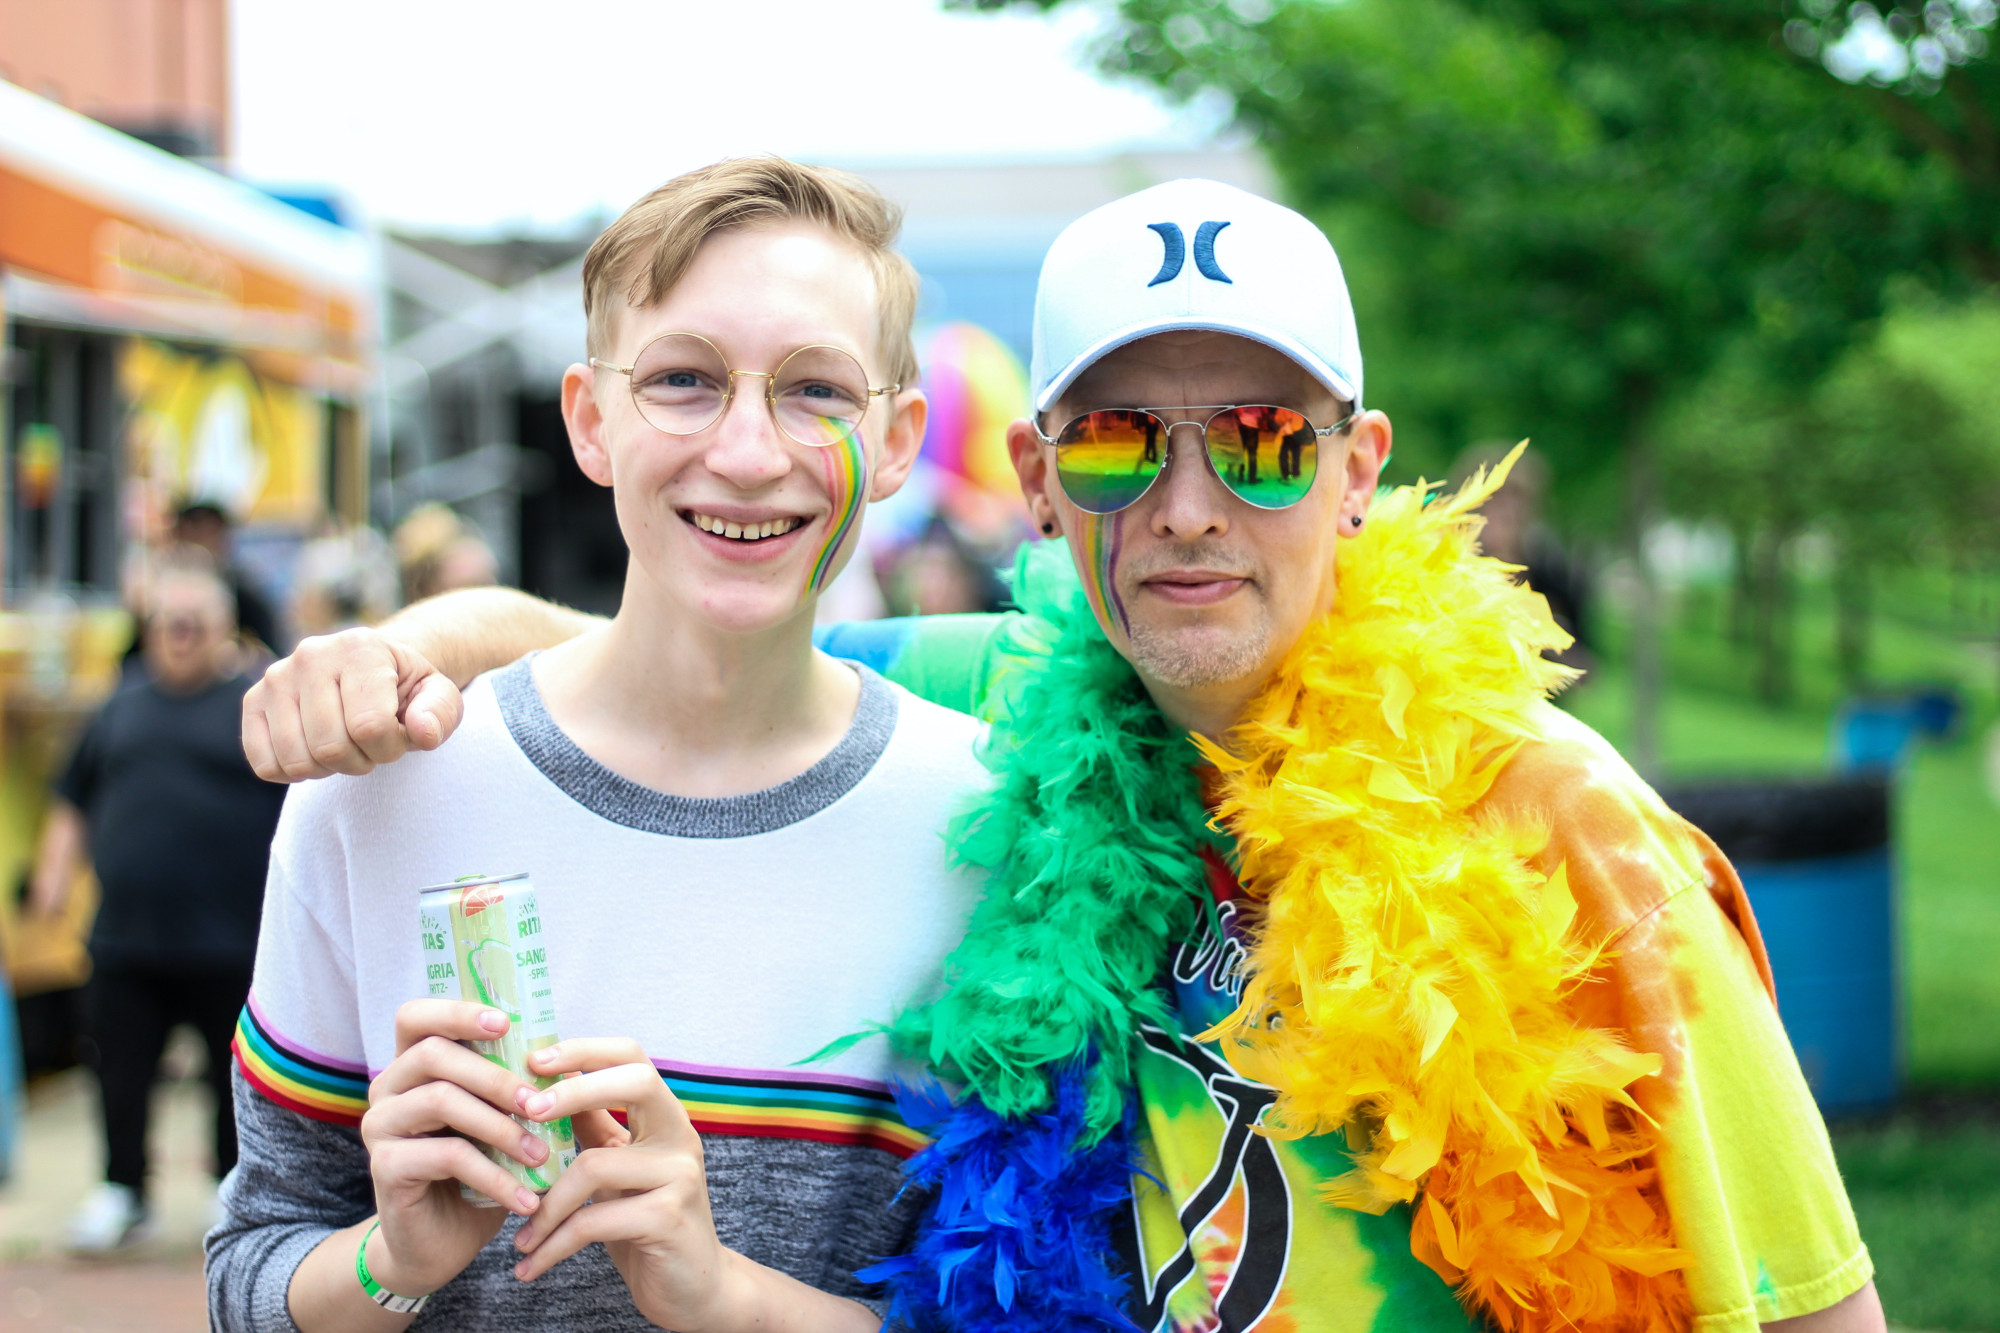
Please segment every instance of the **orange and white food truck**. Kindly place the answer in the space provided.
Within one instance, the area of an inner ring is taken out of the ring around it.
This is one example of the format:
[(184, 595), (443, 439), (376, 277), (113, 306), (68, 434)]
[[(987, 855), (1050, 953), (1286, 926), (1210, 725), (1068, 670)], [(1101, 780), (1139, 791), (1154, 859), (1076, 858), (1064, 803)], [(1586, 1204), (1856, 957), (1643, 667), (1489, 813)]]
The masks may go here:
[(204, 167), (173, 156), (0, 81), (0, 591), (0, 942), (16, 996), (68, 992), (88, 974), (80, 940), (95, 893), (73, 894), (74, 910), (64, 922), (36, 921), (19, 910), (53, 768), (63, 761), (79, 723), (114, 686), (134, 629), (120, 590), (179, 503), (212, 502), (241, 522), (244, 538), (275, 550), (332, 520), (364, 521), (369, 493), (363, 422), (376, 298), (367, 240)]

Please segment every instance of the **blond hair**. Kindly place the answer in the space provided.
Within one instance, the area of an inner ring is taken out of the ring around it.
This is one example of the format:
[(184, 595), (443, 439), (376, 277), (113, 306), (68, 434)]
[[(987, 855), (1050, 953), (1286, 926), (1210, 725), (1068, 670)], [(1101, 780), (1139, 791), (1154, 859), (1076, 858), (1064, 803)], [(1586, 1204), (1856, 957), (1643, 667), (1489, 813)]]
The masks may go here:
[(788, 221), (809, 221), (824, 226), (860, 249), (873, 271), (878, 299), (878, 347), (892, 381), (908, 386), (917, 382), (918, 366), (911, 333), (918, 293), (918, 276), (908, 260), (891, 248), (901, 225), (901, 210), (865, 181), (845, 172), (765, 156), (725, 160), (678, 176), (634, 203), (598, 237), (586, 256), (583, 273), (589, 351), (597, 357), (610, 354), (612, 322), (621, 300), (640, 310), (661, 301), (688, 270), (702, 241), (725, 229)]

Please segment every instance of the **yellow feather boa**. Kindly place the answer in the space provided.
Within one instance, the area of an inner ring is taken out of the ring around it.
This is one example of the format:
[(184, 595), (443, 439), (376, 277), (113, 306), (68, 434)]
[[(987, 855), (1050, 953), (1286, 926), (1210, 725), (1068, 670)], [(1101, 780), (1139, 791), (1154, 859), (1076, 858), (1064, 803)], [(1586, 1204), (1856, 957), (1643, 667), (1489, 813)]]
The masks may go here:
[(1336, 609), (1307, 633), (1224, 748), (1202, 745), (1223, 776), (1218, 818), (1237, 839), (1245, 890), (1263, 902), (1240, 1008), (1213, 1031), (1240, 1070), (1280, 1090), (1265, 1131), (1284, 1138), (1346, 1130), (1357, 1169), (1326, 1184), (1329, 1201), (1370, 1212), (1413, 1201), (1412, 1251), (1457, 1287), (1463, 1302), (1507, 1331), (1686, 1329), (1692, 1317), (1652, 1159), (1657, 1132), (1625, 1090), (1662, 1062), (1572, 1018), (1564, 999), (1601, 961), (1600, 948), (1570, 931), (1576, 907), (1560, 867), (1546, 877), (1530, 865), (1548, 831), (1483, 816), (1477, 804), (1521, 744), (1535, 736), (1534, 706), (1574, 675), (1541, 654), (1569, 643), (1539, 596), (1511, 582), (1511, 568), (1477, 555), (1478, 505), (1500, 486), (1519, 449), (1495, 471), (1430, 504), (1424, 487), (1399, 489), (1377, 502), (1364, 535), (1344, 545)]

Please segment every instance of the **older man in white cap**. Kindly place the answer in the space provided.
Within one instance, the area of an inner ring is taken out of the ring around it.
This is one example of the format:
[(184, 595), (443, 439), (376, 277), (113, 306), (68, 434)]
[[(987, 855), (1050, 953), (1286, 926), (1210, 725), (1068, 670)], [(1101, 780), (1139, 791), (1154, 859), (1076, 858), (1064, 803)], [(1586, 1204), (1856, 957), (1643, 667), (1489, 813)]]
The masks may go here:
[[(950, 832), (959, 855), (990, 870), (989, 890), (933, 1002), (899, 1019), (894, 1033), (953, 1089), (911, 1101), (935, 1138), (911, 1172), (935, 1197), (917, 1246), (867, 1274), (892, 1285), (896, 1315), (917, 1329), (1464, 1329), (1881, 1329), (1871, 1271), (1815, 1108), (1775, 1015), (1763, 947), (1735, 876), (1710, 842), (1675, 817), (1600, 739), (1547, 703), (1569, 674), (1544, 655), (1567, 642), (1540, 600), (1476, 551), (1477, 505), (1498, 478), (1477, 478), (1456, 498), (1376, 490), (1392, 427), (1362, 403), (1362, 360), (1343, 273), (1326, 238), (1298, 214), (1222, 184), (1183, 180), (1137, 193), (1077, 220), (1048, 254), (1036, 306), (1032, 415), (1009, 432), (1024, 495), (1048, 542), (1023, 554), (1015, 614), (835, 627), (823, 643), (940, 702), (993, 719), (996, 790)], [(456, 685), (586, 623), (521, 595), (482, 591), (427, 604), (382, 628), (307, 643), (246, 701), (245, 748), (274, 781), (356, 771), (444, 741), (458, 721)]]

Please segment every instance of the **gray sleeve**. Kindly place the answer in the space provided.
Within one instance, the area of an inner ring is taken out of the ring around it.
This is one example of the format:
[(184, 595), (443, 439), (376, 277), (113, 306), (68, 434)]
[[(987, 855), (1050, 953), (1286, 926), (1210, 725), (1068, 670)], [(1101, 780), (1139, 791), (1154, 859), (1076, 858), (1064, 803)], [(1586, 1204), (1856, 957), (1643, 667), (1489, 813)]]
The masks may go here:
[(356, 1129), (318, 1121), (275, 1104), (246, 1083), (239, 1068), (231, 1072), (240, 1158), (219, 1189), (222, 1220), (205, 1238), (211, 1333), (300, 1333), (289, 1312), (288, 1295), (292, 1276), (307, 1254), (332, 1233), (363, 1220), (375, 1210), (367, 1153)]
[[(328, 1236), (370, 1216), (375, 1206), (367, 1153), (356, 1129), (317, 1121), (275, 1104), (246, 1082), (239, 1069), (232, 1072), (240, 1158), (219, 1191), (224, 1220), (205, 1238), (211, 1333), (300, 1333), (289, 1312), (289, 1285), (300, 1262)], [(710, 1191), (719, 1237), (749, 1258), (883, 1313), (883, 1296), (854, 1280), (853, 1270), (905, 1249), (913, 1241), (919, 1201), (911, 1196), (890, 1204), (900, 1185), (900, 1164), (886, 1153), (810, 1142), (721, 1136), (711, 1139), (707, 1154)], [(555, 1327), (591, 1328), (602, 1333), (652, 1327), (633, 1308), (627, 1288), (601, 1246), (592, 1245), (531, 1286), (511, 1281), (513, 1220), (461, 1276), (441, 1291), (420, 1321), (424, 1327), (483, 1328), (498, 1333)]]
[(896, 1156), (876, 1148), (798, 1140), (717, 1134), (704, 1138), (704, 1158), (713, 1220), (721, 1243), (750, 1260), (833, 1295), (858, 1302), (879, 1316), (885, 1312), (887, 1292), (857, 1280), (855, 1271), (904, 1252), (913, 1244), (925, 1201), (915, 1190), (902, 1195), (903, 1164)]

